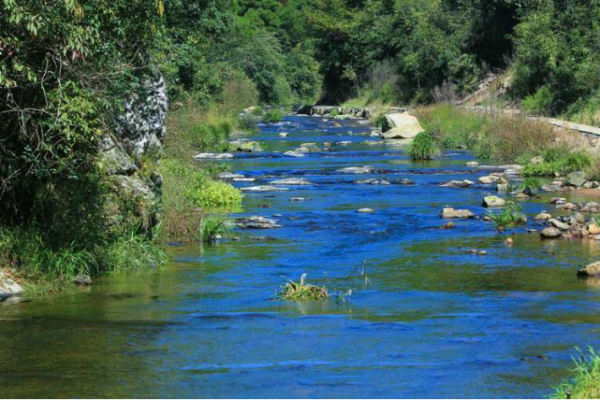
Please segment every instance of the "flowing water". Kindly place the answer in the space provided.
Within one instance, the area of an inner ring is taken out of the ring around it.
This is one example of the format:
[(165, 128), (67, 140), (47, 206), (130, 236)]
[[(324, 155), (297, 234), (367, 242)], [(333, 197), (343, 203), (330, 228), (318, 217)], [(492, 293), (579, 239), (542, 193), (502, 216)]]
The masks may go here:
[[(235, 184), (241, 187), (263, 184), (282, 177), (306, 178), (314, 185), (290, 187), (284, 192), (246, 194), (241, 215), (275, 216), (282, 228), (265, 231), (235, 231), (240, 240), (214, 245), (172, 245), (173, 263), (158, 271), (99, 279), (93, 286), (34, 301), (0, 307), (0, 385), (2, 397), (547, 397), (572, 366), (573, 347), (600, 344), (600, 283), (576, 279), (575, 269), (600, 254), (596, 241), (540, 241), (539, 236), (518, 228), (512, 248), (502, 244), (506, 237), (481, 220), (457, 221), (455, 229), (441, 229), (440, 209), (445, 205), (467, 208), (482, 216), (485, 212), (479, 203), (490, 188), (459, 189), (439, 187), (438, 183), (452, 179), (475, 179), (487, 172), (463, 166), (473, 158), (466, 152), (452, 151), (429, 163), (412, 163), (399, 147), (366, 143), (370, 129), (356, 121), (344, 121), (341, 127), (323, 118), (287, 117), (283, 123), (266, 126), (251, 139), (261, 141), (268, 151), (227, 160), (233, 171), (256, 178), (256, 182)], [(277, 291), (289, 279), (298, 279), (305, 272), (309, 282), (326, 286), (335, 296), (324, 302), (296, 302), (276, 300)], [(330, 152), (312, 153), (300, 158), (282, 156), (282, 152), (311, 141), (320, 145), (326, 141), (352, 143), (334, 146)], [(354, 182), (369, 178), (414, 180), (414, 185), (367, 185)], [(549, 208), (548, 195), (523, 204), (529, 216)], [(366, 165), (378, 170), (365, 176), (338, 172), (339, 168)], [(486, 257), (466, 253), (469, 248), (486, 249)], [(363, 207), (373, 208), (374, 213), (357, 213)], [(342, 300), (334, 294), (354, 291)], [(308, 201), (292, 202), (291, 197), (306, 197)], [(287, 139), (278, 135), (289, 131)]]

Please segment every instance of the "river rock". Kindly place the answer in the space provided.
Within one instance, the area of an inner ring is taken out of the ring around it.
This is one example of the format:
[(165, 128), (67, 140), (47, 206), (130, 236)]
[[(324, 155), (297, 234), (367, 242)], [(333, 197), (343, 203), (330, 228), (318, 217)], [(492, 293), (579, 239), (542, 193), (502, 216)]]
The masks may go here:
[(553, 219), (548, 220), (548, 224), (549, 224), (553, 227), (557, 228), (563, 231), (569, 230), (570, 227), (568, 223), (563, 222), (555, 218), (551, 218)]
[(279, 135), (279, 137), (286, 138), (290, 135), (289, 134), (288, 132), (280, 132)]
[(79, 275), (78, 275), (73, 278), (73, 282), (75, 285), (82, 286), (88, 286), (92, 285), (92, 280), (90, 276), (85, 274), (81, 274)]
[(546, 221), (552, 218), (552, 215), (548, 213), (542, 212), (540, 213), (534, 217), (534, 220), (539, 221)]
[(302, 152), (300, 152), (291, 150), (283, 153), (285, 156), (294, 157), (305, 157), (305, 154)]
[(234, 155), (229, 153), (200, 153), (195, 156), (195, 159), (201, 160), (199, 159), (229, 159), (234, 158)]
[(554, 227), (548, 227), (544, 229), (543, 229), (541, 233), (540, 234), (542, 238), (547, 239), (554, 239), (558, 238), (562, 236), (562, 234), (560, 230)]
[(370, 208), (362, 208), (357, 211), (360, 213), (370, 213), (374, 212), (374, 210)]
[(267, 218), (260, 216), (250, 216), (252, 217), (237, 218), (236, 224), (239, 228), (244, 229), (272, 229), (281, 227), (282, 226), (277, 224), (278, 220)]
[(252, 177), (241, 177), (239, 178), (233, 178), (232, 181), (235, 182), (254, 182), (256, 179)]
[(259, 185), (261, 186), (257, 186), (241, 188), (242, 191), (259, 192), (265, 192), (276, 191), (274, 192), (281, 191), (286, 191), (289, 189), (268, 185)]
[(257, 107), (255, 106), (251, 106), (246, 108), (242, 111), (246, 114), (251, 114), (257, 110)]
[(586, 220), (584, 215), (581, 213), (577, 213), (573, 216), (576, 222), (576, 223), (581, 224), (585, 224)]
[(21, 294), (23, 292), (23, 288), (17, 283), (11, 279), (6, 276), (1, 270), (0, 273), (0, 302), (5, 300), (13, 296)]
[(441, 217), (444, 219), (470, 219), (475, 217), (475, 216), (471, 211), (463, 209), (456, 209), (449, 207), (447, 207), (442, 210)]
[(552, 204), (565, 204), (567, 202), (566, 198), (560, 198), (556, 197), (558, 198), (552, 198), (550, 202)]
[(506, 184), (497, 183), (496, 186), (496, 191), (506, 193), (504, 192), (508, 192), (509, 188), (509, 186), (510, 185)]
[(585, 184), (588, 179), (588, 177), (586, 173), (582, 171), (576, 171), (578, 172), (573, 172), (567, 175), (567, 183), (568, 185), (577, 187), (581, 187)]
[(468, 188), (473, 186), (474, 184), (475, 183), (469, 180), (452, 180), (447, 182), (440, 185), (440, 186), (444, 187), (459, 188)]
[(218, 177), (221, 179), (227, 179), (244, 178), (244, 175), (236, 173), (225, 172), (221, 172)]
[(588, 229), (589, 234), (594, 236), (599, 235), (600, 235), (600, 226), (594, 223), (590, 224), (589, 224), (587, 229)]
[(504, 207), (506, 204), (505, 200), (497, 196), (488, 196), (484, 197), (482, 205), (485, 207)]
[(478, 167), (479, 165), (479, 163), (474, 161), (470, 161), (465, 164), (466, 166), (471, 168)]
[(283, 178), (285, 179), (280, 179), (270, 182), (271, 185), (288, 185), (292, 186), (299, 185), (312, 185), (313, 183), (304, 178)]
[(308, 200), (307, 198), (299, 197), (294, 197), (289, 199), (291, 200), (289, 201), (296, 202), (300, 202)]
[(585, 267), (577, 271), (577, 275), (580, 276), (596, 276), (600, 275), (600, 262), (595, 262), (590, 264), (589, 264)]
[(381, 137), (385, 139), (412, 139), (418, 134), (424, 131), (417, 118), (406, 113), (393, 113), (385, 115), (382, 130)]
[(491, 184), (496, 183), (499, 179), (499, 177), (494, 175), (488, 175), (490, 176), (485, 176), (478, 178), (478, 182), (481, 184)]
[(379, 185), (388, 185), (392, 184), (390, 182), (386, 180), (370, 179), (361, 179), (363, 180), (359, 180), (355, 181), (356, 184), (360, 184)]
[(349, 167), (338, 169), (337, 172), (353, 174), (369, 174), (375, 172), (375, 168), (368, 166), (363, 166), (361, 167)]

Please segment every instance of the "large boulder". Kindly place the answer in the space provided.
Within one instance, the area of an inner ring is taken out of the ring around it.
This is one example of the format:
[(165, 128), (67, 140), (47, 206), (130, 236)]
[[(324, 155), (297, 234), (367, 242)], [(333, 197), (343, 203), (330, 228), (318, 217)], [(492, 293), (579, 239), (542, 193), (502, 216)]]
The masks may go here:
[(383, 123), (381, 137), (385, 139), (412, 139), (418, 134), (424, 131), (417, 118), (406, 113), (394, 113), (385, 115), (384, 121)]
[(576, 171), (578, 172), (573, 172), (568, 175), (567, 176), (567, 182), (570, 186), (581, 187), (587, 182), (588, 178), (587, 174), (585, 172), (581, 171)]
[(237, 140), (229, 142), (229, 152), (262, 152), (263, 150), (259, 142), (246, 140), (240, 139), (242, 140)]

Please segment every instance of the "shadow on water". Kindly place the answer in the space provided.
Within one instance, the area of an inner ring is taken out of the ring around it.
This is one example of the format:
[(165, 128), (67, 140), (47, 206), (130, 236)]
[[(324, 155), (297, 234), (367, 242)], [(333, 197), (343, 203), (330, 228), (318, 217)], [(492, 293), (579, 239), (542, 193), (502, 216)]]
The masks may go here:
[[(210, 245), (169, 246), (174, 261), (164, 270), (102, 278), (94, 286), (27, 303), (0, 307), (0, 384), (5, 397), (543, 397), (566, 375), (575, 345), (598, 344), (600, 282), (575, 278), (575, 269), (600, 255), (600, 244), (594, 241), (543, 242), (525, 229), (540, 228), (534, 222), (513, 232), (514, 246), (508, 247), (491, 225), (480, 220), (457, 221), (455, 229), (441, 230), (440, 208), (446, 205), (469, 209), (482, 217), (481, 198), (492, 188), (452, 189), (438, 186), (450, 179), (476, 179), (490, 172), (465, 168), (469, 153), (454, 150), (429, 163), (412, 164), (401, 148), (373, 141), (368, 127), (358, 121), (342, 121), (342, 128), (320, 118), (288, 117), (283, 123), (264, 126), (252, 139), (262, 141), (269, 153), (244, 156), (227, 161), (235, 172), (256, 178), (255, 182), (234, 183), (240, 187), (266, 184), (281, 177), (304, 177), (313, 184), (275, 193), (247, 193), (240, 216), (259, 215), (276, 219), (282, 228), (266, 231), (236, 231), (239, 241)], [(326, 286), (334, 296), (325, 301), (305, 302), (277, 301), (278, 292), (288, 279), (297, 280), (305, 272), (310, 282)], [(296, 158), (283, 156), (283, 152), (311, 142), (321, 145), (326, 141), (351, 143), (332, 145), (331, 150)], [(522, 205), (529, 216), (548, 208), (549, 194)], [(355, 182), (362, 179), (411, 179), (415, 184), (368, 185)], [(368, 174), (351, 174), (343, 167), (372, 166)], [(486, 250), (486, 256), (470, 254), (469, 249)], [(358, 213), (364, 207), (373, 208), (373, 213)], [(337, 298), (351, 289), (353, 295)], [(298, 196), (307, 201), (289, 201)]]

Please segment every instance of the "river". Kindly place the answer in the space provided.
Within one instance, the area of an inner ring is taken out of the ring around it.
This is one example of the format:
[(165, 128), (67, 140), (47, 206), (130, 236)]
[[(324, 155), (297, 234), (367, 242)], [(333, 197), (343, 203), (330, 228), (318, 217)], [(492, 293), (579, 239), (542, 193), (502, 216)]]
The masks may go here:
[[(173, 260), (167, 268), (131, 275), (116, 275), (98, 279), (93, 286), (14, 305), (0, 305), (0, 385), (3, 397), (252, 397), (545, 397), (567, 375), (577, 346), (600, 344), (600, 287), (575, 277), (576, 268), (600, 255), (600, 245), (595, 241), (541, 241), (538, 234), (527, 233), (527, 229), (539, 227), (530, 219), (529, 225), (502, 235), (482, 220), (456, 221), (455, 229), (441, 229), (440, 211), (445, 204), (484, 215), (480, 200), (493, 189), (481, 186), (468, 189), (439, 187), (439, 183), (453, 179), (476, 179), (490, 172), (464, 166), (474, 158), (464, 151), (447, 151), (433, 162), (412, 163), (399, 147), (370, 143), (369, 128), (357, 120), (339, 121), (292, 115), (279, 124), (266, 125), (250, 138), (260, 141), (267, 150), (222, 161), (231, 165), (232, 171), (256, 178), (256, 182), (235, 183), (240, 187), (266, 184), (278, 178), (306, 178), (312, 185), (290, 187), (284, 192), (246, 193), (241, 216), (258, 215), (277, 219), (282, 228), (260, 231), (235, 231), (240, 240), (211, 245), (169, 245)], [(296, 302), (277, 300), (277, 290), (290, 279), (298, 280), (304, 272), (308, 282), (326, 286), (333, 295), (328, 301)], [(326, 141), (351, 143), (301, 157), (286, 157), (281, 154), (309, 141), (321, 145)], [(529, 216), (550, 208), (550, 193), (522, 204)], [(368, 185), (354, 182), (370, 178), (394, 180), (411, 179), (415, 184)], [(358, 175), (338, 171), (342, 168), (369, 165), (377, 170), (373, 174)], [(513, 232), (514, 246), (505, 246), (504, 239)], [(487, 251), (485, 256), (467, 253), (470, 248)], [(351, 289), (353, 294), (342, 299), (334, 295)], [(373, 208), (373, 213), (356, 212), (363, 207)], [(308, 198), (302, 202), (289, 201), (294, 197)]]

